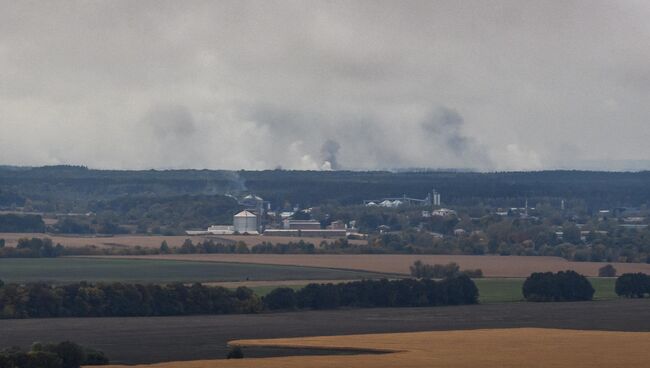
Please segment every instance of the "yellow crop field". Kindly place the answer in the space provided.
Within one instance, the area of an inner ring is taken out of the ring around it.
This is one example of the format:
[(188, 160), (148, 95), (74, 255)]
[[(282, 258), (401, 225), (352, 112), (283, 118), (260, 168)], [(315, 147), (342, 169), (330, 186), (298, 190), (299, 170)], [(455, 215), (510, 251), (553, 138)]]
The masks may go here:
[[(250, 263), (280, 265), (291, 265), (368, 271), (383, 273), (409, 274), (409, 268), (417, 259), (429, 264), (445, 264), (451, 262), (457, 262), (462, 269), (481, 269), (486, 277), (527, 277), (533, 272), (574, 270), (587, 276), (598, 276), (598, 269), (606, 263), (590, 262), (571, 262), (559, 257), (527, 256), (462, 255), (385, 255), (369, 254), (341, 255), (321, 254), (317, 255), (301, 254), (177, 254), (175, 255), (165, 255), (143, 256), (143, 258), (160, 259), (170, 259), (192, 261), (204, 261)], [(650, 274), (650, 264), (638, 263), (613, 263), (619, 274), (630, 272), (642, 272)]]
[(176, 362), (137, 366), (151, 368), (257, 368), (333, 368), (337, 367), (360, 368), (428, 368), (435, 367), (458, 368), (519, 368), (523, 367), (564, 368), (587, 367), (591, 368), (632, 367), (643, 367), (650, 361), (650, 332), (614, 332), (523, 328), (519, 329), (504, 329), (377, 334), (261, 340), (251, 340), (233, 341), (230, 345), (362, 349), (390, 351), (386, 354), (336, 355), (332, 356), (302, 356), (271, 358), (257, 358), (237, 360), (216, 360)]

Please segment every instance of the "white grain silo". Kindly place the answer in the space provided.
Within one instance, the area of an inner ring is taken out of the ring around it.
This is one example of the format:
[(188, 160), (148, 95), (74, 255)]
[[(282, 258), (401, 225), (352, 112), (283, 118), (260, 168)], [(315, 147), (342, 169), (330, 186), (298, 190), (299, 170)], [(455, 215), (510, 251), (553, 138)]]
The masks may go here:
[(257, 224), (258, 224), (257, 216), (253, 213), (248, 211), (243, 211), (236, 214), (233, 219), (234, 231), (241, 234), (247, 233), (248, 234), (257, 234), (258, 232)]

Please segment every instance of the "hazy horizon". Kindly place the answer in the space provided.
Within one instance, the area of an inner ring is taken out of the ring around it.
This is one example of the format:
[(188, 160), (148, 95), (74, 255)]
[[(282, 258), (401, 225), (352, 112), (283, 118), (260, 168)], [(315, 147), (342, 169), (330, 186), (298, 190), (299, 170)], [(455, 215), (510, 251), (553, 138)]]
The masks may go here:
[(0, 164), (26, 166), (69, 164), (101, 169), (217, 169), (378, 170), (412, 168), (438, 169), (453, 168), (483, 171), (522, 171), (552, 169), (629, 171), (650, 170), (650, 22), (650, 3), (642, 1), (494, 2), (472, 1), (313, 1), (196, 1), (0, 2)]

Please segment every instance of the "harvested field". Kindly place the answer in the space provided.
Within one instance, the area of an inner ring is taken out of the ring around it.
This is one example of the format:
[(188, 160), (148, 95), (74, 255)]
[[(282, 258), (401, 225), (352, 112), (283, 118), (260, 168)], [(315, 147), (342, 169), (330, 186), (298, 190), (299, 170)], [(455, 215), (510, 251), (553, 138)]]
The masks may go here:
[[(161, 246), (162, 241), (166, 241), (170, 247), (180, 247), (186, 239), (190, 239), (195, 243), (209, 239), (213, 239), (216, 243), (220, 240), (223, 242), (236, 242), (243, 241), (249, 247), (265, 242), (274, 243), (282, 243), (297, 242), (301, 240), (312, 243), (317, 246), (323, 241), (330, 242), (337, 240), (332, 238), (304, 237), (291, 237), (231, 235), (209, 236), (191, 236), (187, 235), (179, 236), (157, 236), (135, 235), (95, 236), (67, 236), (58, 234), (36, 233), (0, 233), (0, 239), (5, 239), (8, 246), (15, 246), (19, 238), (44, 237), (48, 237), (55, 243), (59, 243), (65, 246), (74, 247), (82, 247), (88, 245), (93, 245), (99, 247), (131, 247), (140, 246), (146, 248), (157, 248)], [(353, 244), (366, 244), (365, 240), (348, 240)]]
[[(390, 308), (272, 313), (253, 315), (231, 315), (123, 318), (79, 318), (0, 320), (0, 348), (15, 345), (28, 347), (35, 341), (58, 341), (67, 339), (105, 351), (114, 362), (126, 364), (205, 359), (222, 359), (228, 351), (227, 342), (236, 339), (258, 339), (377, 333), (532, 327), (622, 331), (639, 331), (650, 332), (650, 299), (618, 299), (606, 301), (565, 303), (518, 303), (422, 308)], [(254, 350), (244, 350), (248, 357), (261, 356)], [(592, 349), (581, 352), (589, 355)]]
[(358, 368), (375, 367), (379, 368), (398, 367), (425, 368), (435, 367), (480, 368), (561, 367), (571, 368), (576, 367), (604, 368), (617, 367), (638, 367), (640, 362), (647, 362), (650, 358), (650, 333), (608, 332), (524, 328), (520, 329), (505, 329), (360, 335), (287, 339), (234, 341), (233, 345), (279, 347), (365, 349), (392, 353), (379, 355), (366, 354), (350, 356), (309, 356), (256, 359), (173, 362), (139, 367), (171, 368), (268, 367), (296, 368), (300, 367), (325, 368), (343, 367)]
[[(598, 269), (606, 263), (590, 262), (571, 262), (558, 257), (494, 256), (483, 255), (479, 256), (463, 255), (373, 255), (369, 254), (359, 255), (299, 255), (277, 254), (190, 254), (188, 255), (172, 255), (132, 256), (136, 258), (159, 259), (173, 259), (191, 261), (207, 261), (249, 263), (284, 265), (294, 265), (367, 271), (398, 274), (408, 274), (410, 265), (417, 259), (429, 264), (445, 264), (451, 262), (457, 262), (462, 269), (472, 269), (481, 268), (486, 277), (527, 277), (533, 272), (574, 270), (587, 276), (598, 277)], [(642, 272), (650, 274), (650, 264), (634, 263), (612, 263), (617, 270), (619, 274), (630, 272)]]
[(302, 280), (306, 278), (319, 280), (342, 280), (383, 277), (385, 275), (365, 272), (295, 266), (204, 262), (190, 262), (167, 260), (87, 258), (60, 257), (62, 258), (42, 258), (0, 259), (0, 279), (6, 282), (26, 283), (31, 282), (69, 283), (82, 281), (97, 282), (130, 282), (153, 283), (186, 282), (261, 280)]

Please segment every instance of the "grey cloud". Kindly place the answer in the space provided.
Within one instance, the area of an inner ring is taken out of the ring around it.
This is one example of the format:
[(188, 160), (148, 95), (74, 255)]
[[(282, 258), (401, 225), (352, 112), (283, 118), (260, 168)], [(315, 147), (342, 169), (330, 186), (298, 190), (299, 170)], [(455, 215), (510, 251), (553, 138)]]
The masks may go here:
[(564, 2), (480, 1), (272, 1), (170, 1), (20, 2), (0, 1), (0, 164), (38, 164), (68, 163), (107, 168), (179, 167), (249, 169), (275, 168), (320, 169), (324, 161), (349, 169), (374, 169), (409, 167), (499, 169), (539, 169), (557, 166), (579, 167), (583, 161), (600, 162), (605, 169), (608, 161), (650, 158), (648, 79), (650, 5), (645, 2), (577, 1)]
[(142, 121), (153, 133), (157, 137), (164, 140), (182, 140), (191, 138), (196, 132), (196, 124), (191, 113), (187, 107), (179, 105), (157, 105), (150, 110), (145, 116)]

